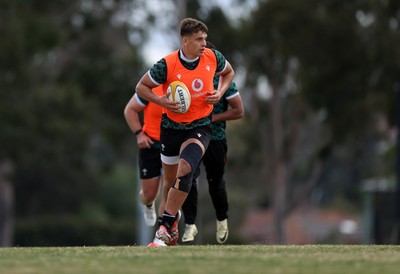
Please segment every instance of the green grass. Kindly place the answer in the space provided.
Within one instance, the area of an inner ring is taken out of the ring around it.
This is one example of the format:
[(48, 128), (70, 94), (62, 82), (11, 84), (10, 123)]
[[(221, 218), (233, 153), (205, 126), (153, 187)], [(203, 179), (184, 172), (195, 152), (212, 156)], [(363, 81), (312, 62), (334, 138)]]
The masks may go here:
[(188, 273), (206, 274), (210, 273), (227, 274), (238, 273), (243, 274), (250, 273), (281, 274), (302, 273), (322, 273), (326, 274), (335, 273), (370, 274), (400, 273), (400, 246), (384, 246), (364, 245), (360, 246), (334, 245), (275, 246), (271, 245), (238, 246), (228, 245), (222, 246), (207, 245), (203, 246), (183, 246), (156, 248), (151, 248), (135, 246), (119, 247), (28, 247), (0, 248), (0, 274), (31, 273), (81, 273), (85, 274), (94, 273), (105, 273), (109, 274), (126, 273), (136, 273), (140, 274), (155, 273), (173, 274)]

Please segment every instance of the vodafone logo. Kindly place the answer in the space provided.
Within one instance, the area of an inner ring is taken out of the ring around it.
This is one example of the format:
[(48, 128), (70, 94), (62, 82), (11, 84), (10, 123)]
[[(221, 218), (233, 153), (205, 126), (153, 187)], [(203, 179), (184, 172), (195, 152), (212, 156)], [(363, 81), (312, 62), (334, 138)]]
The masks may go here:
[(201, 91), (203, 89), (204, 85), (203, 81), (202, 80), (197, 78), (198, 79), (196, 79), (193, 81), (191, 86), (194, 91), (197, 92)]

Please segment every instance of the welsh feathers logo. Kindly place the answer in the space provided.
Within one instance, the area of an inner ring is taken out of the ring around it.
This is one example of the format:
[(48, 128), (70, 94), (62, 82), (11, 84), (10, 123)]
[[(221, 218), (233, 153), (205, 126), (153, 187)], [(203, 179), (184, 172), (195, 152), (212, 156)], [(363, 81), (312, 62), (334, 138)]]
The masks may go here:
[(191, 87), (192, 85), (192, 89), (196, 92), (198, 92), (202, 90), (204, 86), (204, 84), (202, 80), (197, 78), (198, 79), (196, 79), (193, 81)]

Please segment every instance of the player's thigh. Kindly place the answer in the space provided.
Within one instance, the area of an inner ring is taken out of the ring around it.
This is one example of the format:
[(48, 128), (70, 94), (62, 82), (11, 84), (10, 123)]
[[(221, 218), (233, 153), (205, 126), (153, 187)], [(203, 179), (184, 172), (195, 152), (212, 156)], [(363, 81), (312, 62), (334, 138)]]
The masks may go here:
[(204, 154), (209, 144), (211, 139), (212, 129), (211, 125), (204, 125), (206, 126), (201, 126), (187, 131), (186, 136), (185, 134), (184, 141), (180, 149), (180, 153), (188, 144), (193, 143), (197, 143), (202, 149)]
[(227, 159), (227, 149), (226, 140), (216, 141), (212, 140), (209, 145), (208, 149), (203, 157), (203, 162), (207, 174), (207, 178), (214, 179), (220, 179), (223, 175), (225, 171), (225, 167)]
[(186, 132), (182, 130), (172, 129), (166, 128), (162, 128), (160, 138), (160, 145), (161, 147), (160, 151), (161, 155), (161, 160), (164, 164), (169, 165), (174, 165), (178, 164), (179, 158), (180, 149), (186, 135)]
[(160, 156), (160, 149), (158, 148), (148, 148), (144, 149), (140, 149), (139, 152), (139, 165), (140, 179), (150, 179), (158, 177), (158, 178), (161, 176), (162, 172), (162, 166)]

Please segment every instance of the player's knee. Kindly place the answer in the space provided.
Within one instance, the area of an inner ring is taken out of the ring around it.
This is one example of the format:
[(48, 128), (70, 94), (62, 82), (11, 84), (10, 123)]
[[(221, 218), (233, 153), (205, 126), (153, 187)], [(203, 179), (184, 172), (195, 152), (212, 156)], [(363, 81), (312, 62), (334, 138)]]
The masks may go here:
[(182, 152), (180, 157), (180, 161), (182, 161), (181, 165), (187, 165), (187, 167), (182, 167), (183, 171), (180, 172), (185, 174), (180, 176), (175, 180), (174, 187), (175, 188), (182, 191), (188, 193), (192, 185), (193, 176), (200, 161), (202, 156), (202, 150), (200, 146), (196, 144), (192, 143), (184, 148)]
[(218, 187), (222, 185), (225, 185), (225, 182), (223, 176), (216, 176), (214, 177), (207, 177), (207, 180), (209, 187)]
[(191, 169), (190, 173), (191, 172), (194, 172), (196, 169), (201, 159), (203, 153), (201, 148), (198, 144), (194, 143), (190, 143), (183, 149), (180, 155), (180, 158), (184, 160), (190, 165)]
[(153, 191), (146, 192), (144, 196), (145, 196), (146, 199), (149, 203), (152, 202), (157, 199), (158, 193), (158, 191), (152, 190)]
[(159, 193), (153, 190), (146, 190), (142, 189), (139, 194), (141, 200), (144, 204), (148, 205), (152, 203), (156, 200), (158, 194)]
[(191, 177), (191, 173), (189, 171), (189, 173), (183, 176), (177, 177), (175, 181), (173, 186), (174, 188), (184, 192), (189, 193), (190, 190), (192, 185)]

